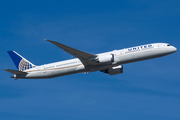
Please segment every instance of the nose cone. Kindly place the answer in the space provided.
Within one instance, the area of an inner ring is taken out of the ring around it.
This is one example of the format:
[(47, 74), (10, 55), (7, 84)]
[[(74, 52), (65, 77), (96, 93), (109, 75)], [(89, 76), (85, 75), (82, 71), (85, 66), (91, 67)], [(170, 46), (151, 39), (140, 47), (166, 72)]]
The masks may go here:
[(173, 53), (177, 51), (177, 48), (173, 46), (171, 46), (171, 48), (169, 50), (170, 53)]
[(164, 49), (167, 49), (164, 51), (165, 55), (168, 55), (173, 53), (177, 51), (177, 48), (173, 46), (168, 46)]
[(172, 50), (173, 49), (172, 51), (175, 52), (177, 51), (177, 48), (173, 46)]

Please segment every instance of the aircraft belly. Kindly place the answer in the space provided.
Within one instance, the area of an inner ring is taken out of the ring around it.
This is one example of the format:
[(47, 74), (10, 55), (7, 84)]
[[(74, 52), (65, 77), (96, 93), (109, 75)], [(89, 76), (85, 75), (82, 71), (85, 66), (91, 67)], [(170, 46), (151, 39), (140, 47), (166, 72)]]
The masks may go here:
[(72, 67), (68, 68), (58, 69), (58, 68), (54, 70), (50, 70), (42, 71), (36, 73), (32, 73), (31, 75), (31, 73), (26, 77), (29, 78), (33, 78), (31, 77), (35, 78), (33, 77), (44, 78), (51, 78), (55, 77), (62, 76), (70, 74), (77, 73), (76, 68), (77, 67)]

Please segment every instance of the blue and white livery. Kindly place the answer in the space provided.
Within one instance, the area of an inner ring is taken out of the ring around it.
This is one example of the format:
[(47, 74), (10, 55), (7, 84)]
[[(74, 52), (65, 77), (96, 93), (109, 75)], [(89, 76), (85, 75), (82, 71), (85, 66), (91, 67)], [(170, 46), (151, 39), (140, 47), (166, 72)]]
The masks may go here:
[(8, 53), (12, 59), (14, 63), (19, 71), (24, 71), (34, 67), (36, 66), (24, 58), (16, 52), (14, 51), (8, 51)]
[(108, 52), (97, 54), (93, 54), (81, 51), (52, 40), (46, 40), (52, 43), (66, 52), (78, 58), (58, 62), (37, 66), (33, 64), (23, 57), (16, 52), (14, 51), (8, 51), (9, 54), (12, 59), (18, 70), (7, 69), (3, 69), (13, 74), (12, 78), (19, 79), (19, 78), (26, 79), (41, 79), (57, 77), (71, 74), (80, 73), (86, 73), (96, 71), (100, 71), (106, 73), (110, 75), (114, 75), (123, 73), (123, 64), (125, 64), (139, 61), (144, 60), (160, 57), (176, 52), (177, 50), (175, 47), (167, 43), (155, 43), (137, 46), (124, 49), (116, 50), (115, 50)]

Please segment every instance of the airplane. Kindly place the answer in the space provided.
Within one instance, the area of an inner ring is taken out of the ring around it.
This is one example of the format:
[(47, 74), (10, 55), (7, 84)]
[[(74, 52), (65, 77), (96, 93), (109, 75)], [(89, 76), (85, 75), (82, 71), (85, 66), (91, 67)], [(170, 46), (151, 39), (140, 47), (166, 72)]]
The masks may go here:
[(123, 49), (97, 54), (93, 54), (85, 52), (79, 50), (65, 45), (55, 41), (45, 39), (45, 40), (50, 42), (58, 47), (62, 49), (76, 58), (48, 64), (37, 66), (32, 63), (26, 59), (16, 52), (14, 51), (8, 51), (8, 53), (12, 59), (18, 70), (6, 69), (4, 69), (4, 70), (13, 74), (15, 74), (10, 78), (15, 78), (15, 80), (20, 79), (42, 79), (51, 78), (68, 75), (78, 73), (87, 73), (96, 71), (100, 71), (106, 73), (110, 75), (115, 75), (123, 73), (123, 65), (129, 63), (145, 60), (164, 56), (176, 52), (177, 50), (175, 47), (167, 43), (155, 43), (142, 45)]

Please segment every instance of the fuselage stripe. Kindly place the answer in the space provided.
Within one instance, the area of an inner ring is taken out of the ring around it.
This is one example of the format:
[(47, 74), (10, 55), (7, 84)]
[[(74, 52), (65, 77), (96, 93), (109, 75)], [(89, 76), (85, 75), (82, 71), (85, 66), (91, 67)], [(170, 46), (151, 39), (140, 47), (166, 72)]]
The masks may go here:
[(77, 64), (79, 65), (75, 65), (66, 67), (57, 68), (47, 69), (35, 70), (30, 71), (26, 71), (24, 72), (29, 72), (42, 71), (46, 71), (50, 70), (61, 69), (74, 67), (79, 66), (84, 64)]

